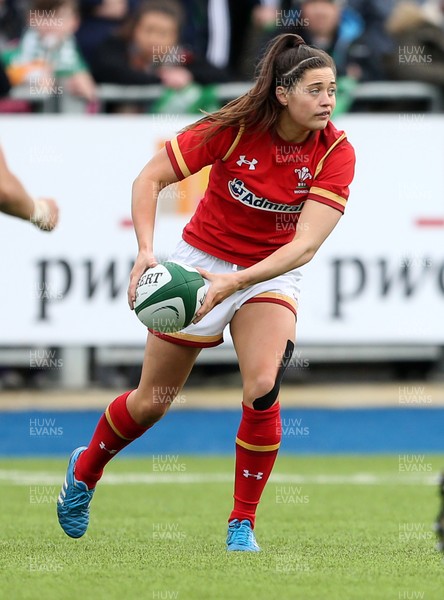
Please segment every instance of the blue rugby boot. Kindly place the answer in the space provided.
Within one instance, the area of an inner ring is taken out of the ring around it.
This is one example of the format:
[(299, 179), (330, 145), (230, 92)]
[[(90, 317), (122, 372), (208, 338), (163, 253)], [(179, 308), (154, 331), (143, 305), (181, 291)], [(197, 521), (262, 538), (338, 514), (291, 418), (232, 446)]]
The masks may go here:
[(60, 525), (66, 534), (73, 538), (80, 538), (86, 532), (89, 522), (89, 506), (93, 496), (95, 489), (88, 489), (85, 483), (75, 479), (74, 474), (74, 468), (79, 455), (87, 448), (83, 446), (76, 449), (72, 452), (69, 461), (65, 480), (57, 501), (57, 512)]
[(233, 519), (229, 524), (226, 544), (227, 544), (227, 551), (242, 551), (259, 552), (260, 548), (257, 543), (255, 537), (250, 521), (245, 519), (241, 521), (237, 519)]

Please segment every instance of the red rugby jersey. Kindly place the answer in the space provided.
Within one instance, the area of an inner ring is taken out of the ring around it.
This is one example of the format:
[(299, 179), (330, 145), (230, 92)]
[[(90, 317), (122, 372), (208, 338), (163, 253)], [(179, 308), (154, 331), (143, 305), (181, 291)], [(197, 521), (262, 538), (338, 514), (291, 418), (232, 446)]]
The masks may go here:
[(212, 165), (207, 189), (192, 218), (183, 230), (183, 239), (191, 245), (226, 261), (247, 267), (265, 258), (283, 245), (290, 242), (297, 232), (297, 222), (305, 200), (310, 199), (323, 203), (343, 212), (349, 195), (349, 185), (353, 179), (355, 160), (354, 150), (343, 131), (338, 131), (330, 121), (324, 130), (313, 132), (305, 142), (297, 144), (283, 140), (275, 133), (265, 132), (260, 134), (232, 128), (225, 129), (204, 144), (200, 146), (202, 125), (198, 125), (166, 143), (166, 149), (177, 177), (181, 180), (208, 165)]

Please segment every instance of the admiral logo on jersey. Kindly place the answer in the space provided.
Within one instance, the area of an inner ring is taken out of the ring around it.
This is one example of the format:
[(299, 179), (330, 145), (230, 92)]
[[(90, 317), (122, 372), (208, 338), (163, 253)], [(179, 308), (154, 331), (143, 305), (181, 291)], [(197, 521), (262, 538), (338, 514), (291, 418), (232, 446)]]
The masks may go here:
[(301, 211), (304, 203), (304, 201), (297, 205), (292, 205), (272, 202), (265, 198), (257, 196), (248, 189), (242, 180), (236, 178), (228, 182), (228, 186), (231, 196), (235, 199), (250, 207), (273, 212), (277, 212), (296, 213)]

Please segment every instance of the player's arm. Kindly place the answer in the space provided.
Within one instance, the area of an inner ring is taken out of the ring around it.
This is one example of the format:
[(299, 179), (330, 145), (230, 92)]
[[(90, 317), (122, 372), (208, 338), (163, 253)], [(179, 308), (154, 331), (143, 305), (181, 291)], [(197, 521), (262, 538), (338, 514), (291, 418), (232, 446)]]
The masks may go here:
[(293, 240), (280, 248), (263, 260), (249, 268), (237, 273), (240, 290), (252, 285), (275, 277), (304, 265), (312, 259), (324, 241), (331, 233), (343, 214), (336, 209), (313, 200), (306, 200), (297, 225), (297, 232)]
[(58, 207), (54, 200), (49, 198), (33, 200), (17, 177), (8, 168), (5, 157), (0, 147), (0, 211), (6, 214), (17, 217), (24, 220), (29, 220), (42, 230), (50, 231), (55, 227), (58, 221)]
[(298, 230), (293, 240), (280, 248), (263, 260), (244, 270), (228, 274), (213, 274), (199, 268), (199, 272), (212, 283), (209, 290), (204, 304), (198, 313), (198, 318), (193, 322), (197, 322), (216, 305), (233, 293), (238, 290), (244, 289), (254, 284), (268, 280), (306, 264), (312, 259), (322, 244), (333, 230), (342, 215), (337, 209), (313, 200), (306, 200), (297, 225)]
[(157, 264), (153, 251), (153, 237), (158, 193), (169, 184), (177, 182), (178, 178), (175, 173), (165, 148), (163, 148), (149, 161), (135, 180), (132, 187), (132, 217), (138, 245), (138, 255), (130, 275), (130, 281), (128, 291), (128, 301), (130, 308), (134, 309), (135, 292), (138, 281), (147, 268), (152, 267)]

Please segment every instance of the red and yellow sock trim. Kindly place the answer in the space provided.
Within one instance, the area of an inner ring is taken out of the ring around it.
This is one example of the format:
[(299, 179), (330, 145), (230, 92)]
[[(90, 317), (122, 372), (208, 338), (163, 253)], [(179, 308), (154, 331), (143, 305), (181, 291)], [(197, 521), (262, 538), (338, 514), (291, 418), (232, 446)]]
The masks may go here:
[(117, 436), (126, 441), (132, 441), (133, 438), (128, 438), (122, 435), (121, 433), (115, 425), (111, 417), (110, 410), (109, 411), (110, 407), (109, 405), (106, 409), (105, 413), (105, 417), (107, 421), (111, 428)]
[(236, 438), (236, 444), (248, 450), (259, 452), (268, 452), (278, 450), (280, 446), (280, 442), (270, 445), (256, 445), (250, 444), (244, 441), (237, 437)]
[(279, 304), (284, 306), (293, 312), (296, 317), (297, 313), (297, 304), (294, 299), (287, 295), (276, 292), (264, 292), (247, 300), (244, 304), (252, 303), (267, 302), (272, 303)]

